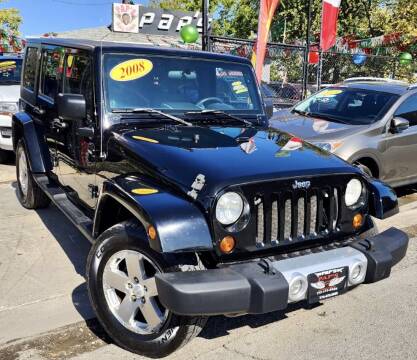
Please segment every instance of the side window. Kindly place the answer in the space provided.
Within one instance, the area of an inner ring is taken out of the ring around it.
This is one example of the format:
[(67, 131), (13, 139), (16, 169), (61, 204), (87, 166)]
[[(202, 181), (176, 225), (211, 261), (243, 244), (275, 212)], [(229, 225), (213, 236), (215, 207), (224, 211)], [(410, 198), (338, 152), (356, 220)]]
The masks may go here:
[(37, 48), (29, 47), (27, 50), (26, 55), (25, 66), (23, 78), (23, 87), (31, 91), (34, 91), (35, 87), (36, 75), (36, 71), (38, 55), (38, 50)]
[(408, 120), (410, 122), (410, 126), (417, 126), (417, 94), (411, 96), (403, 102), (397, 110), (395, 114), (395, 116), (401, 117)]
[(63, 93), (84, 95), (86, 102), (88, 115), (92, 115), (94, 103), (93, 96), (93, 80), (91, 68), (92, 63), (91, 58), (88, 54), (82, 52), (78, 53), (77, 50), (73, 50), (72, 52), (66, 55), (65, 62), (65, 69), (63, 79)]
[(54, 100), (57, 94), (61, 91), (62, 85), (63, 61), (63, 52), (59, 48), (55, 49), (44, 49), (42, 59), (42, 68), (40, 88), (40, 94), (41, 94), (53, 100)]

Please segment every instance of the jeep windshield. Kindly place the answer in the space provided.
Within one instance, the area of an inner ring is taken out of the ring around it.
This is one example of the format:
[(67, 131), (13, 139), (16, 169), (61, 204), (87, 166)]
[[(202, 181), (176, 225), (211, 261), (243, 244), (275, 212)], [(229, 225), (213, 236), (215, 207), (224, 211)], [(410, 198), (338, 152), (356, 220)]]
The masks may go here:
[(22, 59), (0, 59), (0, 85), (16, 85), (20, 84), (21, 77), (22, 63)]
[(104, 79), (105, 95), (107, 111), (118, 113), (134, 113), (136, 109), (153, 109), (168, 113), (182, 114), (206, 111), (206, 115), (210, 117), (210, 110), (228, 114), (254, 115), (263, 113), (255, 78), (249, 65), (232, 62), (212, 60), (207, 60), (199, 58), (132, 54), (104, 54)]
[(320, 118), (331, 121), (344, 123), (354, 125), (366, 125), (371, 124), (381, 119), (387, 111), (394, 103), (398, 99), (398, 95), (389, 93), (370, 90), (341, 87), (332, 87), (323, 90), (305, 100), (296, 106), (292, 111), (305, 116), (310, 116)]

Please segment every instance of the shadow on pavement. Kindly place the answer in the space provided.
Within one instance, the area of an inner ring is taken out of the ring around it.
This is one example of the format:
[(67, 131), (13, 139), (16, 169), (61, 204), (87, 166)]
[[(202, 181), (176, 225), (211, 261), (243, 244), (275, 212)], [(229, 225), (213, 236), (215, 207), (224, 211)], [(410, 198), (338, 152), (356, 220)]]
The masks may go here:
[(206, 326), (199, 336), (209, 340), (229, 335), (230, 331), (243, 327), (249, 327), (253, 329), (259, 328), (275, 322), (283, 320), (287, 318), (287, 314), (297, 310), (305, 308), (312, 309), (321, 306), (321, 303), (310, 306), (305, 303), (301, 303), (299, 304), (290, 304), (286, 311), (279, 311), (266, 314), (254, 315), (247, 315), (230, 318), (230, 317), (221, 316), (211, 317)]

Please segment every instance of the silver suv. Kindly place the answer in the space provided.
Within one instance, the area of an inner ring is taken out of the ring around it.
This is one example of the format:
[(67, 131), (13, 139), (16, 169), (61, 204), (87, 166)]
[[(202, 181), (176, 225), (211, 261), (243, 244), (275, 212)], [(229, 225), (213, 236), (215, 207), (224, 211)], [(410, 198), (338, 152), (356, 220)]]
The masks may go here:
[(276, 113), (270, 122), (271, 126), (298, 136), (322, 148), (339, 156), (345, 160), (360, 167), (367, 174), (385, 181), (395, 187), (417, 183), (417, 86), (397, 81), (369, 78), (357, 78), (348, 80), (341, 84), (326, 88), (301, 102), (291, 109), (282, 110)]

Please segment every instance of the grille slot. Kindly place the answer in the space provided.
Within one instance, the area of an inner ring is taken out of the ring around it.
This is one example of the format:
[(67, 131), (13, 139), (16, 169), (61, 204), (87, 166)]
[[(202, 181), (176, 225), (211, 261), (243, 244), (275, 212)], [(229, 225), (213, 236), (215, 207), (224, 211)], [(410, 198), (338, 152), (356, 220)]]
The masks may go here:
[(336, 188), (326, 188), (324, 189), (313, 189), (297, 192), (285, 192), (255, 199), (256, 227), (256, 242), (258, 246), (267, 244), (278, 245), (287, 244), (308, 239), (316, 238), (319, 236), (323, 237), (337, 230), (340, 208), (340, 191)]
[(263, 245), (264, 241), (264, 207), (262, 199), (257, 199), (255, 202), (256, 209), (257, 213), (256, 212), (257, 220), (257, 229), (256, 244), (259, 246)]

